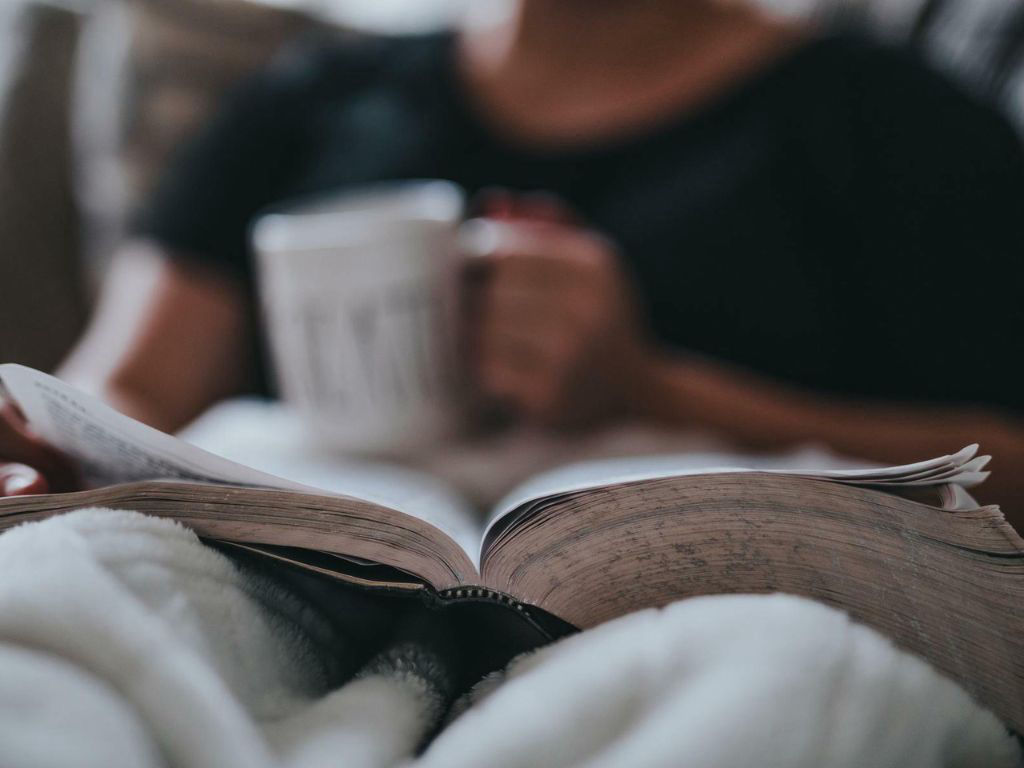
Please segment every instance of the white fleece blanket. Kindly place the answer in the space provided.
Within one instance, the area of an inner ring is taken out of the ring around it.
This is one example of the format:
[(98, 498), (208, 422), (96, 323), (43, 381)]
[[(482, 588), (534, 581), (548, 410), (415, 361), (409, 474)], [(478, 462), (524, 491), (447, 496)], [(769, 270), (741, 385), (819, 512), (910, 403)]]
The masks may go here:
[(1019, 747), (993, 717), (977, 708), (961, 690), (877, 635), (824, 606), (785, 596), (700, 598), (626, 617), (514, 661), (506, 673), (483, 682), (423, 755), (416, 748), (444, 714), (426, 662), (411, 656), (381, 660), (336, 690), (324, 690), (335, 660), (329, 657), (331, 627), (288, 592), (241, 570), (177, 525), (131, 513), (87, 510), (16, 529), (0, 536), (0, 765), (4, 768), (347, 766), (353, 768), (401, 765), (444, 768), (488, 766), (638, 766), (840, 768), (1019, 765)]

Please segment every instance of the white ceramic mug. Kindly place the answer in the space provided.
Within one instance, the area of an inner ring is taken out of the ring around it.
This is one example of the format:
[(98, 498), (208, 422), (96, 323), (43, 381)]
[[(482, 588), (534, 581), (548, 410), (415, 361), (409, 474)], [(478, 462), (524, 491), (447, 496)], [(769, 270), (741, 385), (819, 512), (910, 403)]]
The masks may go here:
[(334, 450), (361, 453), (403, 453), (455, 434), (460, 428), (456, 345), (459, 257), (456, 238), (464, 209), (464, 195), (458, 187), (442, 180), (385, 184), (261, 218), (252, 230), (258, 264), (259, 284), (277, 384), (283, 399), (299, 413), (318, 442)]

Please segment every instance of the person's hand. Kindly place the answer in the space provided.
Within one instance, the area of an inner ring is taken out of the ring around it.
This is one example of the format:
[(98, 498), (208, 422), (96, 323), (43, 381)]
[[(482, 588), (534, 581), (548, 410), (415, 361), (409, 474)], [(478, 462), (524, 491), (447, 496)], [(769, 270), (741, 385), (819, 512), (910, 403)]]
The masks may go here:
[(0, 401), (0, 497), (68, 491), (77, 489), (78, 483), (75, 468), (70, 460), (29, 431), (22, 417), (13, 404)]
[(472, 375), (484, 396), (509, 406), (517, 415), (529, 421), (558, 426), (581, 425), (621, 414), (629, 398), (629, 385), (635, 362), (646, 353), (632, 289), (613, 244), (598, 234), (579, 226), (557, 202), (545, 197), (512, 202), (506, 196), (504, 207), (468, 224), (467, 241), (474, 253), (471, 269), (476, 275), (467, 316), (468, 351)]

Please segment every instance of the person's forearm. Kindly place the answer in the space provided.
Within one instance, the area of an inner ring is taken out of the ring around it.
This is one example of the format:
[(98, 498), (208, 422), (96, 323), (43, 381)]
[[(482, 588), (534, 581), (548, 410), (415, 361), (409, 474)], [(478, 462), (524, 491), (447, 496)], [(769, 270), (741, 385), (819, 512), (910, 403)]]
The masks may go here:
[(86, 335), (58, 373), (72, 385), (99, 396), (127, 415), (167, 432), (177, 431), (217, 400), (245, 390), (252, 368), (247, 308), (243, 291), (236, 281), (181, 260), (168, 259), (153, 249), (138, 244), (116, 258), (95, 317)]
[(983, 500), (1000, 503), (1020, 527), (1024, 510), (1024, 425), (1018, 420), (991, 410), (906, 404), (855, 402), (798, 390), (716, 362), (699, 359), (681, 360), (654, 358), (640, 377), (643, 384), (638, 388), (636, 408), (641, 415), (663, 423), (683, 424), (714, 431), (744, 447), (762, 450), (781, 449), (804, 442), (822, 442), (839, 453), (886, 463), (902, 463), (948, 453), (975, 442), (993, 456), (991, 478), (977, 493)]

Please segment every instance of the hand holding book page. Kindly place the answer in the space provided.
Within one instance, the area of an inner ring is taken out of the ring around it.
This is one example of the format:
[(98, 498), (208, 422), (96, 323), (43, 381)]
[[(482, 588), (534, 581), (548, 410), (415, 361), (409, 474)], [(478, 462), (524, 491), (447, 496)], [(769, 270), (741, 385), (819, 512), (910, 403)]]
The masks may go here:
[(315, 471), (294, 472), (303, 482), (264, 472), (229, 460), (147, 426), (120, 413), (104, 403), (46, 374), (18, 365), (0, 365), (0, 395), (5, 390), (23, 412), (34, 432), (77, 462), (87, 486), (95, 488), (148, 480), (171, 480), (342, 495), (405, 511), (439, 528), (468, 553), (476, 553), (479, 542), (479, 522), (471, 510), (439, 484), (405, 471), (377, 466), (370, 472)]

